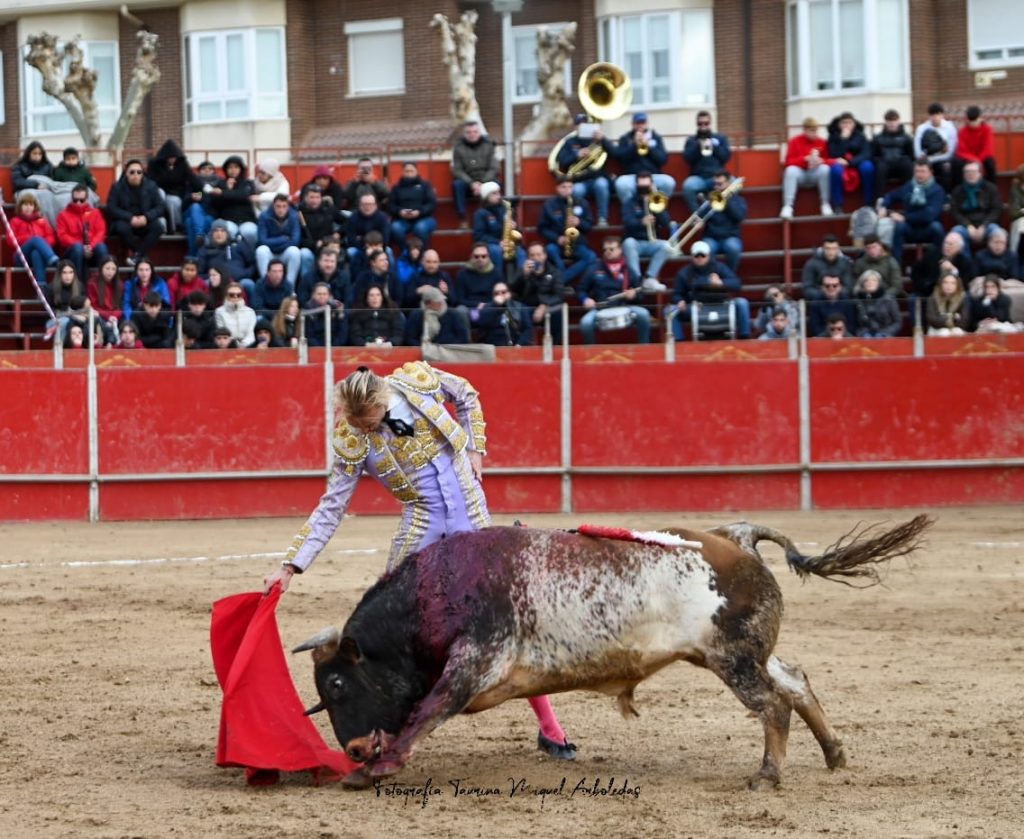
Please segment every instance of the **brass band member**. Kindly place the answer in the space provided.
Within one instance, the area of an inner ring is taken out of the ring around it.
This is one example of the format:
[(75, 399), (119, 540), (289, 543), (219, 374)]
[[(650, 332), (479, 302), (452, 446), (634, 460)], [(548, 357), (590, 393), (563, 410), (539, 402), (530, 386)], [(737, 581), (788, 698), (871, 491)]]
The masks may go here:
[(597, 227), (607, 226), (608, 222), (610, 194), (610, 183), (605, 167), (598, 168), (591, 166), (586, 167), (577, 173), (569, 172), (572, 166), (591, 151), (596, 146), (603, 148), (610, 156), (614, 156), (614, 144), (605, 137), (599, 124), (589, 123), (586, 114), (577, 114), (574, 120), (577, 129), (565, 142), (559, 155), (557, 161), (560, 170), (569, 174), (573, 185), (572, 196), (579, 201), (588, 198), (595, 202), (597, 213)]
[(658, 191), (670, 196), (675, 189), (675, 181), (670, 175), (664, 174), (660, 171), (667, 161), (667, 151), (661, 135), (649, 126), (647, 115), (641, 111), (633, 115), (632, 128), (620, 137), (614, 151), (614, 155), (626, 173), (618, 177), (615, 182), (615, 189), (621, 204), (625, 206), (637, 191), (637, 175), (644, 173), (652, 176), (654, 184)]
[(574, 198), (574, 187), (570, 177), (562, 176), (558, 181), (555, 196), (545, 201), (537, 228), (539, 234), (545, 239), (547, 256), (563, 275), (563, 281), (567, 284), (573, 284), (597, 258), (587, 243), (586, 238), (593, 226), (591, 213), (586, 200)]
[(695, 135), (688, 137), (684, 143), (683, 156), (691, 169), (691, 175), (684, 180), (682, 188), (684, 197), (691, 211), (696, 211), (704, 199), (701, 194), (712, 190), (715, 173), (724, 169), (731, 156), (731, 150), (728, 139), (725, 135), (713, 131), (711, 114), (707, 111), (700, 111), (696, 117), (697, 130)]

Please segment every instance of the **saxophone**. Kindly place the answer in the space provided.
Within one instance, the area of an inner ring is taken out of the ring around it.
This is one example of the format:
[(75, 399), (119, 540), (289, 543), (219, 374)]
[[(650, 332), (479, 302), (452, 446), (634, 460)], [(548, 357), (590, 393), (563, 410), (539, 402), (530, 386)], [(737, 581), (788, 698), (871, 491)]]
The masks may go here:
[(569, 226), (568, 221), (569, 216), (573, 214), (573, 197), (569, 196), (566, 200), (566, 226), (563, 233), (565, 240), (563, 251), (564, 258), (571, 258), (576, 242), (580, 234), (579, 228), (575, 227)]
[(513, 261), (516, 256), (516, 250), (522, 238), (521, 232), (513, 227), (514, 222), (511, 203), (507, 199), (503, 199), (504, 215), (501, 242), (501, 246), (504, 260), (507, 262)]

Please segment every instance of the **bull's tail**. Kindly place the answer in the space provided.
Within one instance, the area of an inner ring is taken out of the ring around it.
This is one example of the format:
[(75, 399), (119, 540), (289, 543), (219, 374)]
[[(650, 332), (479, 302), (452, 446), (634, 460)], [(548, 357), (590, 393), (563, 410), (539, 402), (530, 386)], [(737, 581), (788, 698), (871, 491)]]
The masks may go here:
[(860, 578), (862, 588), (879, 583), (877, 566), (897, 557), (908, 555), (920, 547), (923, 533), (935, 522), (929, 516), (922, 514), (909, 521), (890, 529), (878, 532), (880, 526), (876, 524), (856, 528), (843, 536), (818, 556), (807, 556), (801, 553), (790, 539), (778, 531), (761, 525), (742, 523), (723, 526), (710, 531), (736, 542), (741, 547), (757, 555), (756, 546), (759, 541), (768, 540), (782, 546), (789, 567), (802, 578), (814, 575), (853, 586), (850, 578)]

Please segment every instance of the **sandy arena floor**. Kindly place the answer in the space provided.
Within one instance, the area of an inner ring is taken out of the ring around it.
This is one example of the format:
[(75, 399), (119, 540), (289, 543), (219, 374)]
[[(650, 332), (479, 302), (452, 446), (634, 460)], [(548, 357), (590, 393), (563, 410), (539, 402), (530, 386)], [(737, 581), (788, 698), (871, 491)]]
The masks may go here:
[[(207, 649), (210, 604), (224, 595), (255, 589), (301, 523), (295, 520), (137, 524), (0, 525), (0, 626), (3, 636), (0, 693), (0, 837), (361, 837), (395, 835), (435, 837), (746, 837), (750, 836), (1021, 837), (1024, 806), (1024, 516), (1019, 508), (941, 509), (927, 550), (888, 569), (884, 586), (861, 592), (816, 579), (803, 584), (784, 569), (779, 550), (768, 546), (788, 603), (778, 653), (802, 665), (847, 749), (849, 769), (829, 773), (808, 729), (794, 714), (784, 784), (774, 793), (750, 793), (743, 784), (760, 763), (761, 726), (711, 674), (683, 664), (668, 668), (637, 689), (640, 720), (623, 721), (610, 698), (579, 693), (554, 698), (561, 720), (581, 750), (575, 765), (544, 760), (534, 748), (535, 724), (525, 701), (455, 720), (431, 736), (397, 780), (405, 787), (429, 785), (440, 793), (411, 801), (311, 785), (307, 775), (290, 775), (277, 788), (248, 788), (241, 771), (213, 765), (221, 698)], [(277, 611), (285, 645), (297, 643), (330, 622), (342, 622), (383, 567), (392, 519), (350, 518), (309, 575), (296, 579)], [(761, 513), (750, 517), (781, 529), (807, 548), (823, 547), (861, 520), (908, 519), (912, 512), (884, 513)], [(740, 517), (636, 515), (627, 523), (646, 528), (683, 521), (701, 527)], [(306, 701), (315, 697), (308, 656), (290, 659), (297, 686)], [(465, 787), (498, 787), (501, 796), (455, 796), (457, 779)], [(531, 526), (575, 526), (581, 518), (532, 516)], [(636, 795), (594, 796), (582, 789), (594, 787), (637, 790)], [(317, 718), (330, 745), (336, 745), (323, 714)], [(622, 524), (617, 516), (589, 516), (589, 521)], [(561, 795), (539, 796), (534, 791), (562, 785)], [(161, 560), (177, 560), (123, 565), (118, 560)]]

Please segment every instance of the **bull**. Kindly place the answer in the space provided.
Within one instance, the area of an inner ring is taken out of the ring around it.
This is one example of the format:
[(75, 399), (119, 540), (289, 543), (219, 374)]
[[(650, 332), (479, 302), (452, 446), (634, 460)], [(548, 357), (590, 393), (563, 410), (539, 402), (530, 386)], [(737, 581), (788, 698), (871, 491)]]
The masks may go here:
[(914, 551), (932, 520), (923, 515), (893, 528), (848, 534), (818, 556), (804, 556), (788, 537), (770, 528), (743, 522), (703, 531), (673, 530), (676, 546), (595, 537), (572, 531), (498, 527), (455, 535), (414, 554), (368, 590), (341, 631), (331, 626), (292, 651), (312, 650), (319, 702), (307, 714), (326, 709), (339, 743), (362, 767), (346, 779), (348, 786), (363, 787), (398, 772), (410, 758), (418, 742), (454, 714), (480, 712), (510, 700), (585, 688), (615, 696), (623, 716), (635, 715), (634, 690), (639, 683), (672, 662), (683, 660), (714, 672), (763, 723), (765, 743), (762, 763), (747, 785), (752, 789), (774, 788), (781, 780), (792, 710), (804, 720), (819, 743), (829, 770), (845, 766), (845, 753), (803, 671), (773, 655), (784, 605), (779, 585), (756, 549), (762, 539), (782, 546), (789, 567), (801, 577), (812, 575), (849, 584), (878, 582), (877, 565)]

